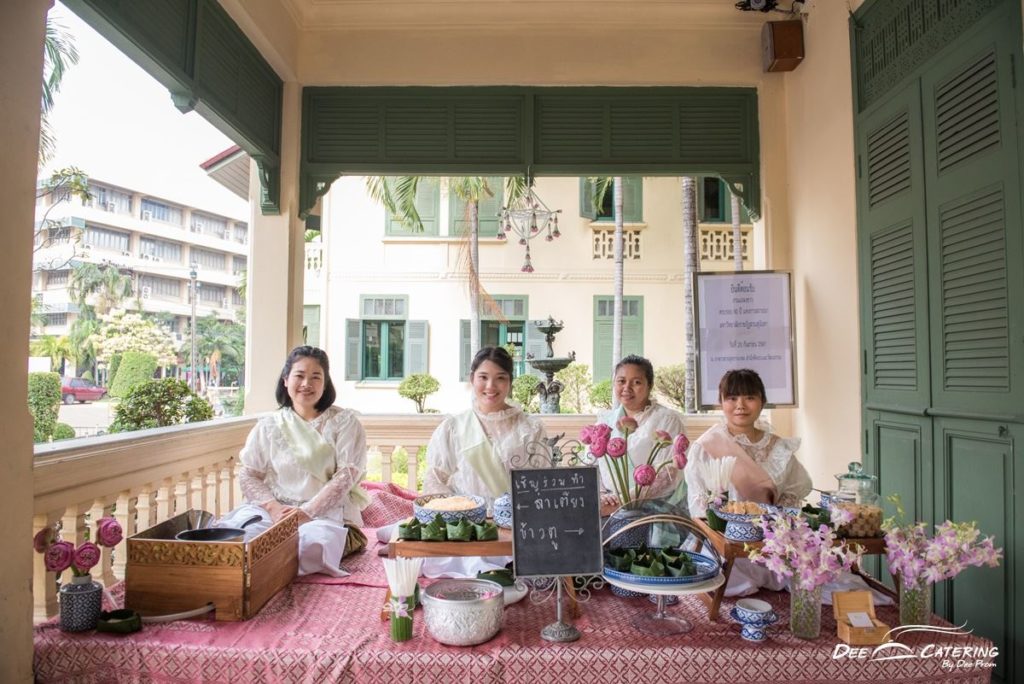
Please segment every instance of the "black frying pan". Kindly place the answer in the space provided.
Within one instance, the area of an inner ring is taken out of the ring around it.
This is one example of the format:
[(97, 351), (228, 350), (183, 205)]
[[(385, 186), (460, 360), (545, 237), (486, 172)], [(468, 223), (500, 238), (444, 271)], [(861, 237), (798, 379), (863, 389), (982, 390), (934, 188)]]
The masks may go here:
[(261, 515), (255, 515), (243, 522), (239, 528), (226, 528), (210, 527), (192, 530), (185, 530), (176, 534), (175, 539), (183, 541), (210, 542), (219, 542), (232, 541), (240, 538), (244, 536), (245, 532), (244, 528), (253, 523), (262, 519)]

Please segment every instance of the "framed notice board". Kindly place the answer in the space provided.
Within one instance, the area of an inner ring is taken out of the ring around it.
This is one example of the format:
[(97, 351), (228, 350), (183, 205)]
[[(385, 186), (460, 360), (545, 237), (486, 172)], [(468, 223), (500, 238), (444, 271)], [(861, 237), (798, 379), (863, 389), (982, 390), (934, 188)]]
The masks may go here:
[(599, 480), (598, 468), (592, 466), (561, 468), (513, 469), (511, 473), (511, 494), (513, 513), (513, 553), (516, 576), (527, 577), (601, 574), (604, 565), (601, 534)]
[(726, 371), (747, 368), (757, 371), (764, 383), (769, 406), (797, 406), (797, 398), (795, 341), (792, 299), (791, 273), (783, 271), (747, 271), (743, 272), (701, 272), (694, 274), (697, 383), (697, 403), (700, 409), (713, 409), (718, 403), (718, 384)]

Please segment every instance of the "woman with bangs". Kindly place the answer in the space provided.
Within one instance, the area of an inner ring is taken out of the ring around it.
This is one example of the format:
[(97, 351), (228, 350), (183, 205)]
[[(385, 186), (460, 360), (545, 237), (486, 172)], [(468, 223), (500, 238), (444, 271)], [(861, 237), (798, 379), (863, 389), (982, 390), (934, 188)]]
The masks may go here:
[[(722, 493), (711, 492), (703, 476), (704, 466), (709, 460), (730, 456), (736, 458), (727, 494), (730, 500), (773, 504), (781, 506), (797, 506), (812, 490), (812, 479), (794, 454), (801, 444), (799, 438), (785, 438), (775, 434), (767, 423), (759, 420), (767, 399), (763, 381), (754, 370), (739, 369), (726, 372), (719, 383), (719, 400), (724, 417), (723, 422), (710, 428), (691, 445), (684, 473), (687, 486), (688, 507), (692, 517), (704, 517), (712, 498)], [(727, 596), (748, 595), (762, 586), (778, 590), (781, 586), (766, 569), (737, 559), (726, 592)]]
[(366, 538), (358, 527), (362, 522), (361, 510), (370, 501), (359, 485), (366, 472), (366, 440), (364, 430), (354, 411), (333, 405), (337, 394), (330, 376), (327, 353), (315, 346), (299, 346), (290, 352), (279, 377), (275, 394), (279, 410), (260, 419), (250, 433), (239, 455), (240, 466), (239, 482), (246, 504), (226, 516), (221, 525), (234, 526), (257, 513), (264, 519), (246, 528), (258, 533), (295, 511), (299, 517), (299, 576), (319, 572), (335, 576), (348, 575), (340, 566), (341, 557), (366, 547)]

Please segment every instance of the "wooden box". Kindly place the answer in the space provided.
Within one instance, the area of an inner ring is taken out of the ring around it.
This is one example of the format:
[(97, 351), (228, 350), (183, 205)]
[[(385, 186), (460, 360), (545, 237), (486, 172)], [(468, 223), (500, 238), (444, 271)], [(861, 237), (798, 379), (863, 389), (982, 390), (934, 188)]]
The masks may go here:
[[(890, 627), (876, 618), (871, 591), (832, 592), (833, 613), (837, 624), (837, 634), (839, 639), (849, 644), (858, 646), (877, 645), (889, 641), (887, 637)], [(873, 624), (872, 628), (853, 627), (846, 616), (852, 612), (863, 612), (868, 614)]]
[(397, 524), (392, 539), (388, 546), (388, 554), (389, 558), (402, 557), (472, 557), (511, 556), (513, 552), (511, 536), (511, 531), (504, 528), (498, 527), (499, 539), (492, 541), (430, 541), (400, 540), (398, 537)]
[(125, 605), (145, 615), (171, 614), (199, 608), (211, 602), (215, 605), (215, 616), (217, 621), (235, 621), (248, 619), (256, 615), (265, 603), (295, 578), (298, 568), (298, 516), (293, 512), (264, 532), (247, 541), (217, 542), (178, 541), (174, 538), (177, 533), (189, 528), (187, 521), (203, 516), (202, 512), (188, 511), (127, 539), (127, 561), (125, 585)]

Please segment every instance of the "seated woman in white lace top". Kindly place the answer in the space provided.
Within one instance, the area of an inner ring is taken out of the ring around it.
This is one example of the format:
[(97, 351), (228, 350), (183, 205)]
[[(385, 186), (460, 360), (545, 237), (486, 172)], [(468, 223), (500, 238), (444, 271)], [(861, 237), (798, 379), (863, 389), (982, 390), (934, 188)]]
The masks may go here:
[[(708, 460), (731, 456), (736, 458), (728, 485), (728, 499), (796, 506), (810, 493), (812, 486), (810, 476), (794, 455), (801, 442), (796, 438), (783, 438), (771, 432), (770, 426), (758, 420), (767, 399), (763, 383), (757, 372), (747, 369), (727, 371), (719, 383), (719, 398), (725, 421), (709, 429), (690, 446), (684, 473), (687, 485), (689, 510), (692, 517), (704, 517), (711, 499), (723, 493), (710, 491), (712, 486), (704, 479)], [(763, 567), (754, 566), (743, 559), (737, 559), (725, 594), (729, 596), (752, 593), (762, 586), (777, 589), (781, 587)]]
[(229, 515), (234, 522), (255, 512), (264, 516), (263, 526), (268, 526), (296, 509), (300, 518), (299, 539), (300, 575), (318, 572), (339, 576), (347, 574), (338, 567), (348, 540), (350, 549), (362, 533), (354, 526), (362, 523), (361, 510), (368, 500), (359, 486), (366, 469), (366, 446), (365, 433), (355, 412), (332, 405), (337, 395), (329, 374), (329, 363), (326, 353), (315, 347), (304, 346), (295, 348), (287, 357), (275, 394), (281, 408), (272, 415), (261, 418), (250, 433), (239, 457), (241, 463), (240, 486), (247, 505)]
[(528, 444), (546, 439), (545, 430), (539, 419), (506, 402), (511, 388), (513, 373), (513, 359), (505, 349), (500, 347), (485, 347), (476, 354), (470, 368), (473, 393), (473, 407), (465, 412), (446, 418), (433, 433), (427, 448), (427, 466), (423, 487), (425, 493), (473, 494), (486, 498), (489, 510), (495, 499), (509, 489), (509, 474), (511, 467), (544, 467), (550, 463), (528, 463), (527, 450)]

